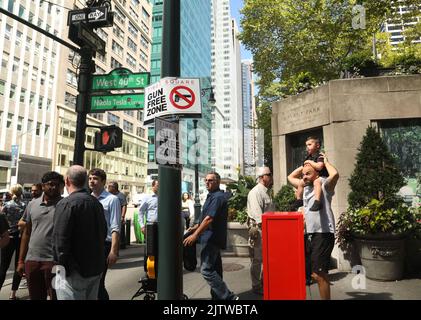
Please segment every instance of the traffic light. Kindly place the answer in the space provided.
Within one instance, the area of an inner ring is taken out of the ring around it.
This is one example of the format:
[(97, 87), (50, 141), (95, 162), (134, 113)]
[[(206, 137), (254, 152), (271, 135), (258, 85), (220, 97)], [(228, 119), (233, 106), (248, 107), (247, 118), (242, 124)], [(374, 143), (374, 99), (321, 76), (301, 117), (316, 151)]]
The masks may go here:
[(95, 145), (94, 149), (97, 151), (104, 152), (114, 151), (114, 148), (118, 148), (122, 146), (122, 140), (123, 130), (115, 125), (110, 126), (101, 127), (99, 132), (95, 132)]

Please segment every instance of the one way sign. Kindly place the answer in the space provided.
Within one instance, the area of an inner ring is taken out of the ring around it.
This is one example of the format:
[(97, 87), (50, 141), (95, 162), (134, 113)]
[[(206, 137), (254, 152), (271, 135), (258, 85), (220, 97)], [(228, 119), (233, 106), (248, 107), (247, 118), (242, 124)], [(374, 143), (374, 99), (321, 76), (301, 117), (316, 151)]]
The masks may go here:
[(76, 23), (83, 22), (88, 24), (95, 28), (99, 27), (103, 27), (112, 26), (113, 20), (113, 13), (108, 11), (108, 7), (92, 7), (79, 10), (73, 10), (69, 12), (68, 17), (68, 24), (69, 26)]

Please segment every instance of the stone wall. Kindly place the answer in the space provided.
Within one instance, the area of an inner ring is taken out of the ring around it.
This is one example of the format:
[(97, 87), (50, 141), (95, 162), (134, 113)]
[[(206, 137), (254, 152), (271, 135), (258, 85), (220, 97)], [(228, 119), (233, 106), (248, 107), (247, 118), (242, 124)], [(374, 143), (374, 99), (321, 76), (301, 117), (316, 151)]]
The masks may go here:
[[(350, 190), (348, 180), (354, 168), (356, 155), (362, 138), (368, 126), (380, 120), (391, 119), (421, 118), (421, 75), (383, 77), (352, 79), (334, 80), (323, 86), (277, 102), (272, 104), (272, 128), (274, 188), (276, 193), (287, 181), (287, 160), (288, 148), (286, 136), (293, 133), (298, 133), (317, 128), (323, 128), (324, 149), (331, 163), (338, 169), (340, 177), (332, 203), (336, 221), (340, 213), (347, 209), (347, 196)], [(349, 265), (340, 256), (339, 252), (335, 249), (334, 254), (338, 260), (338, 268), (343, 269), (349, 269)]]

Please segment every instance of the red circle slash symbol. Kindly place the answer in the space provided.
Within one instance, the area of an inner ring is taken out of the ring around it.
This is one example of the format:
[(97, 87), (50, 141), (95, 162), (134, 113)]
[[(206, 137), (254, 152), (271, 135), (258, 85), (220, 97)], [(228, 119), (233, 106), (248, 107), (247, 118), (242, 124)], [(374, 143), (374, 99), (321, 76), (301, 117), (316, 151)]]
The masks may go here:
[(185, 86), (177, 86), (172, 89), (170, 93), (170, 100), (172, 104), (175, 108), (182, 109), (187, 109), (193, 106), (195, 101), (195, 95), (193, 91), (189, 88)]
[(109, 142), (110, 137), (108, 131), (104, 131), (102, 137), (102, 144), (105, 145)]

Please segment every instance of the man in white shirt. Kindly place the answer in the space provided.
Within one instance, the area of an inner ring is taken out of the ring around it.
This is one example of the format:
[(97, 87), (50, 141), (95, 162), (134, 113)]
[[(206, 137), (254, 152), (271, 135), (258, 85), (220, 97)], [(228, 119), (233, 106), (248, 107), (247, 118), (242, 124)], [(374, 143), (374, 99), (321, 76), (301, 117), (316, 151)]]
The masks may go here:
[(251, 264), (250, 271), (252, 283), (252, 291), (256, 294), (263, 295), (262, 255), (262, 231), (261, 227), (262, 223), (262, 213), (274, 210), (273, 202), (268, 192), (273, 183), (272, 174), (269, 167), (262, 167), (258, 169), (258, 184), (249, 192), (247, 200), (247, 210), (248, 218), (247, 222), (249, 229), (249, 240)]

